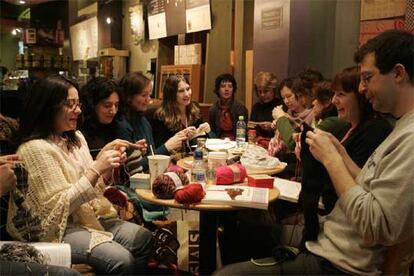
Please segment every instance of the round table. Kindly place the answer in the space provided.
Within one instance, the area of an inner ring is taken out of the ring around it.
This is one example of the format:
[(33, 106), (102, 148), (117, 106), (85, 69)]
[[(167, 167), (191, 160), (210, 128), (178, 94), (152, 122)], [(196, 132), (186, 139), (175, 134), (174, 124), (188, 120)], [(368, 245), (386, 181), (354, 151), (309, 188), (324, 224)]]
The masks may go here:
[[(144, 200), (158, 205), (182, 209), (200, 210), (200, 228), (199, 263), (199, 275), (210, 275), (216, 268), (216, 249), (217, 237), (218, 217), (221, 212), (245, 209), (245, 207), (237, 207), (226, 205), (195, 204), (187, 205), (178, 203), (173, 199), (159, 199), (154, 196), (151, 190), (140, 189), (136, 189), (137, 196)], [(279, 190), (275, 188), (269, 190), (269, 203), (277, 199), (279, 195)]]
[[(237, 210), (245, 207), (237, 207), (228, 205), (216, 204), (202, 204), (204, 203), (186, 205), (178, 203), (173, 199), (160, 199), (155, 197), (151, 190), (141, 189), (135, 189), (136, 192), (139, 197), (151, 203), (164, 206), (176, 208), (203, 211), (228, 211)], [(277, 199), (279, 195), (279, 191), (277, 188), (269, 189), (269, 203)], [(247, 183), (242, 183), (245, 185)]]
[[(261, 170), (253, 169), (247, 169), (247, 175), (251, 175), (264, 174), (273, 175), (281, 172), (285, 169), (286, 165), (286, 163), (280, 163), (279, 165), (274, 168), (270, 169), (259, 169)], [(192, 156), (188, 156), (177, 161), (177, 165), (181, 168), (186, 170), (190, 170), (192, 165), (191, 165), (193, 161), (193, 157)]]

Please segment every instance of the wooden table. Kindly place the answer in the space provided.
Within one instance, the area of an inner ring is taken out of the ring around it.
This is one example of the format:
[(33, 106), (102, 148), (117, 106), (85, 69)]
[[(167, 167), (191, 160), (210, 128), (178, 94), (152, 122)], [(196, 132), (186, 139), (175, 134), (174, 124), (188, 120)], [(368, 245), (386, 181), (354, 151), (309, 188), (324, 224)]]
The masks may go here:
[[(178, 203), (173, 199), (157, 199), (150, 190), (136, 189), (137, 196), (144, 200), (159, 205), (182, 209), (187, 209), (200, 211), (200, 226), (199, 267), (199, 271), (200, 275), (210, 275), (216, 268), (216, 250), (217, 236), (218, 216), (220, 212), (240, 210), (244, 208), (225, 205), (195, 204), (185, 205)], [(279, 190), (275, 189), (270, 189), (269, 194), (269, 202), (275, 201), (279, 195)]]
[[(247, 175), (251, 175), (264, 174), (273, 175), (281, 172), (285, 169), (286, 165), (286, 163), (282, 163), (280, 164), (274, 168), (270, 169), (262, 169), (258, 170), (254, 169), (247, 169)], [(181, 159), (177, 161), (177, 165), (181, 168), (186, 170), (190, 170), (191, 168), (191, 164), (193, 160), (193, 156), (189, 156)]]

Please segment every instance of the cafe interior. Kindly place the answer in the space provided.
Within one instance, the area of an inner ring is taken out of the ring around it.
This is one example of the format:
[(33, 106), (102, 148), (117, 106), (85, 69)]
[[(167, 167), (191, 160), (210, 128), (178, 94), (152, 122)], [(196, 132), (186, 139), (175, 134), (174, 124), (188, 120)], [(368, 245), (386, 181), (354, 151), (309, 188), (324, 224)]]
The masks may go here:
[[(9, 209), (15, 195), (1, 195), (0, 261), (37, 263), (41, 272), (50, 268), (49, 275), (97, 275), (101, 274), (152, 275), (210, 275), (224, 266), (247, 261), (259, 266), (269, 265), (255, 261), (273, 255), (276, 263), (292, 257), (292, 247), (305, 250), (305, 241), (314, 239), (310, 229), (332, 210), (337, 197), (324, 167), (309, 171), (303, 158), (300, 142), (303, 127), (313, 128), (326, 117), (316, 115), (317, 102), (321, 102), (324, 112), (330, 107), (338, 120), (334, 134), (341, 142), (347, 139), (354, 122), (339, 110), (349, 108), (338, 99), (337, 89), (348, 75), (360, 76), (353, 55), (359, 47), (386, 30), (414, 30), (414, 1), (410, 0), (0, 0), (1, 133), (0, 155), (7, 156), (22, 152), (10, 142), (19, 129), (20, 116), (27, 116), (29, 98), (34, 98), (41, 83), (63, 82), (77, 89), (75, 99), (68, 98), (63, 104), (77, 117), (73, 130), (79, 130), (89, 149), (88, 158), (80, 175), (105, 186), (96, 194), (108, 201), (116, 219), (150, 234), (146, 251), (128, 253), (136, 260), (143, 257), (145, 264), (123, 272), (115, 266), (103, 269), (100, 263), (93, 261), (93, 247), (80, 259), (76, 254), (79, 247), (71, 242), (68, 232), (78, 221), (78, 211), (70, 208), (63, 236), (35, 239), (12, 234), (18, 227)], [(332, 186), (325, 189), (308, 205), (310, 196), (301, 190), (305, 175), (312, 175)], [(97, 164), (101, 164), (108, 146), (119, 154), (119, 164), (104, 172)], [(22, 173), (17, 176), (17, 183), (30, 181), (30, 168), (23, 157)], [(116, 238), (102, 221), (105, 217), (94, 208), (100, 231)], [(32, 202), (31, 195), (19, 190), (25, 206), (42, 204)], [(98, 108), (106, 109), (107, 122), (100, 121)], [(80, 225), (88, 235), (99, 232), (91, 226)], [(49, 171), (53, 175), (60, 170), (58, 162)], [(18, 275), (6, 271), (2, 262), (1, 275)], [(412, 267), (397, 275), (412, 275)], [(77, 208), (96, 202), (84, 200)], [(378, 133), (378, 140), (386, 138), (384, 133)], [(100, 95), (108, 90), (107, 99)], [(318, 95), (329, 101), (327, 106)], [(23, 275), (28, 271), (15, 269)]]

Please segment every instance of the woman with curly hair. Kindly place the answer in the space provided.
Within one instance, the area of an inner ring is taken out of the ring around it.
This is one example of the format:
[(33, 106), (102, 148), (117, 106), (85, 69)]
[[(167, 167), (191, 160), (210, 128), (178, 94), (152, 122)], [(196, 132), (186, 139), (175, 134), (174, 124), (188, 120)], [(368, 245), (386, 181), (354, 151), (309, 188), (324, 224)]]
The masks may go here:
[(82, 110), (83, 116), (83, 121), (80, 127), (80, 129), (86, 140), (91, 151), (91, 155), (95, 158), (101, 148), (106, 144), (116, 138), (114, 124), (115, 119), (118, 113), (119, 99), (119, 87), (114, 81), (104, 77), (98, 77), (90, 80), (83, 86), (80, 92), (81, 100), (83, 106)]

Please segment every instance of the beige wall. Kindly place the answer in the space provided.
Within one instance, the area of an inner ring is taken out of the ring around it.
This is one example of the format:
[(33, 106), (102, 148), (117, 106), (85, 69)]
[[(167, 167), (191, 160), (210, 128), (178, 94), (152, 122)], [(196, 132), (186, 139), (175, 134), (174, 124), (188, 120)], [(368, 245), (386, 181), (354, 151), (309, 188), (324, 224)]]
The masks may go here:
[(132, 41), (129, 14), (129, 7), (140, 3), (140, 0), (131, 0), (129, 1), (124, 1), (123, 6), (123, 16), (124, 14), (123, 23), (122, 48), (130, 51), (129, 63), (129, 67), (128, 69), (130, 72), (135, 71), (139, 71), (146, 72), (148, 64), (152, 58), (157, 58), (158, 50), (158, 40), (147, 40), (144, 42), (142, 42), (138, 45), (134, 45), (134, 41)]
[(207, 42), (205, 72), (204, 95), (204, 102), (211, 103), (216, 101), (216, 96), (213, 92), (214, 88), (214, 81), (219, 74), (232, 72), (230, 64), (231, 39), (232, 29), (232, 1), (222, 0), (211, 0), (212, 20), (212, 28), (207, 35)]
[(10, 33), (1, 33), (0, 36), (0, 65), (4, 66), (8, 68), (8, 70), (12, 70), (16, 69), (16, 56), (18, 53), (18, 40), (17, 36), (14, 36)]

